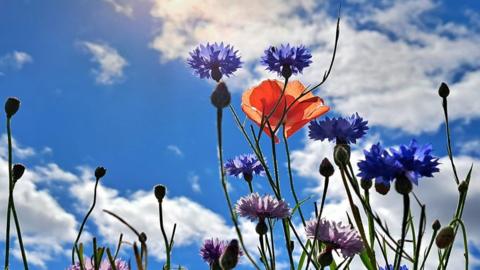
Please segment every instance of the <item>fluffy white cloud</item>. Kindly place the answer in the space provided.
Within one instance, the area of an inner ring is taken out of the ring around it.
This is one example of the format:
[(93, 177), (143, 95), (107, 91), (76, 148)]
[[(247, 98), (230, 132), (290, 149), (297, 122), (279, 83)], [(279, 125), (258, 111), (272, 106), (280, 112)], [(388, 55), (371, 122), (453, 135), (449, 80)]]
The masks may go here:
[[(358, 112), (367, 118), (371, 124), (400, 129), (412, 133), (435, 131), (442, 122), (441, 106), (425, 106), (426, 102), (433, 105), (437, 99), (436, 90), (441, 81), (449, 82), (452, 89), (451, 101), (451, 119), (479, 117), (480, 105), (476, 101), (480, 96), (475, 87), (480, 82), (480, 52), (477, 47), (480, 42), (480, 34), (465, 26), (435, 19), (433, 28), (424, 26), (430, 13), (440, 5), (431, 0), (415, 1), (385, 1), (380, 8), (370, 3), (362, 4), (361, 8), (350, 11), (346, 7), (342, 13), (341, 32), (337, 58), (331, 78), (319, 93), (329, 101), (335, 111), (344, 114)], [(306, 70), (302, 79), (308, 83), (319, 82), (330, 60), (335, 30), (335, 19), (325, 12), (326, 2), (302, 1), (261, 1), (246, 5), (240, 1), (225, 2), (217, 0), (184, 2), (163, 0), (156, 0), (151, 15), (161, 21), (160, 32), (151, 43), (152, 47), (160, 52), (162, 61), (187, 58), (189, 51), (199, 43), (218, 41), (224, 41), (232, 44), (240, 51), (245, 68), (239, 71), (234, 78), (227, 80), (238, 90), (250, 86), (261, 78), (276, 76), (265, 72), (258, 60), (267, 46), (288, 42), (292, 44), (306, 43), (312, 50), (314, 64)], [(458, 81), (454, 81), (454, 75), (465, 73)], [(472, 67), (466, 72), (463, 67)]]
[(84, 41), (80, 43), (83, 48), (92, 55), (91, 61), (97, 63), (99, 68), (93, 69), (93, 73), (96, 75), (96, 83), (104, 85), (110, 85), (121, 82), (124, 78), (124, 74), (123, 70), (129, 64), (117, 51), (117, 50), (104, 43), (97, 43), (88, 41)]
[(33, 62), (33, 57), (27, 53), (26, 52), (18, 51), (14, 51), (10, 53), (8, 53), (0, 57), (0, 70), (4, 70), (9, 69), (18, 70), (22, 69), (24, 65), (28, 64)]
[[(453, 179), (453, 175), (447, 156), (440, 159), (440, 172), (433, 178), (427, 178), (421, 179), (419, 186), (414, 187), (414, 192), (426, 206), (427, 214), (427, 233), (424, 239), (428, 241), (431, 231), (431, 225), (436, 218), (444, 225), (449, 223), (456, 208), (458, 193), (456, 185)], [(317, 170), (318, 166), (322, 159), (326, 157), (332, 160), (334, 146), (328, 143), (307, 141), (303, 149), (292, 152), (292, 166), (298, 175), (308, 179), (314, 180), (305, 192), (311, 194), (316, 194), (319, 198), (323, 191), (323, 180)], [(390, 230), (396, 238), (400, 233), (402, 209), (401, 196), (393, 190), (384, 196), (374, 193), (371, 200), (372, 206), (388, 224)], [(325, 217), (334, 220), (347, 221), (346, 212), (349, 207), (342, 181), (337, 171), (330, 183), (327, 196), (329, 201), (325, 208)], [(464, 213), (464, 218), (468, 232), (470, 244), (480, 245), (480, 234), (476, 228), (480, 221), (479, 217), (475, 212), (475, 207), (479, 202), (480, 184), (476, 181), (472, 180)], [(466, 156), (460, 156), (455, 159), (460, 178), (464, 179), (471, 165), (478, 164), (480, 160)], [(450, 266), (453, 270), (463, 268), (464, 261), (462, 240), (458, 237), (456, 243)], [(352, 165), (363, 157), (360, 148), (355, 148), (352, 152)], [(437, 266), (436, 255), (432, 254), (428, 262), (427, 269), (432, 269)], [(414, 213), (417, 217), (416, 222), (418, 223), (419, 208), (413, 197), (411, 203)], [(471, 179), (477, 179), (479, 174), (475, 167)], [(473, 258), (470, 262), (472, 266), (479, 265), (479, 261)]]

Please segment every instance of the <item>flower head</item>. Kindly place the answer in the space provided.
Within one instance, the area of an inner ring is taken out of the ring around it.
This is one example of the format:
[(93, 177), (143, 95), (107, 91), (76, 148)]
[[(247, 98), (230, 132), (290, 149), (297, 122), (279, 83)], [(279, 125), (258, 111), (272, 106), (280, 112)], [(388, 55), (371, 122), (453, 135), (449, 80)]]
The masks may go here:
[(265, 170), (261, 163), (254, 154), (243, 154), (236, 157), (225, 162), (224, 167), (228, 175), (234, 176), (240, 178), (245, 178), (245, 180), (250, 181), (254, 175), (258, 175), (263, 176), (265, 175)]
[(274, 72), (276, 72), (284, 77), (288, 77), (292, 74), (302, 73), (303, 69), (309, 66), (312, 61), (310, 60), (312, 56), (309, 50), (305, 46), (301, 45), (297, 47), (289, 44), (283, 45), (283, 43), (280, 47), (276, 47), (272, 46), (265, 50), (265, 54), (260, 61), (265, 65), (267, 70)]
[(240, 67), (242, 63), (237, 53), (231, 45), (224, 45), (223, 42), (219, 44), (215, 43), (211, 44), (207, 43), (206, 45), (201, 44), (190, 53), (190, 58), (186, 61), (194, 71), (193, 72), (201, 78), (212, 78), (218, 81), (224, 75), (228, 77)]
[[(115, 260), (115, 266), (117, 270), (130, 270), (129, 266), (127, 262), (119, 259)], [(84, 258), (84, 267), (83, 269), (88, 270), (94, 270), (95, 268), (91, 259), (87, 258)], [(100, 265), (99, 270), (112, 270), (111, 263), (106, 259), (102, 261)], [(68, 270), (80, 270), (82, 269), (80, 266), (79, 262), (75, 263), (77, 264), (71, 266), (66, 269)]]
[(357, 113), (349, 117), (331, 118), (327, 117), (323, 120), (319, 121), (314, 121), (310, 122), (309, 129), (309, 137), (314, 140), (322, 140), (336, 141), (336, 143), (356, 143), (356, 140), (359, 139), (365, 135), (368, 128), (367, 123), (369, 122), (363, 120)]
[(217, 239), (206, 239), (200, 249), (200, 255), (204, 261), (211, 265), (216, 262), (218, 262), (219, 259), (228, 244), (228, 241), (225, 241)]
[(239, 215), (243, 217), (246, 217), (253, 221), (257, 219), (274, 218), (282, 219), (288, 217), (290, 214), (290, 210), (287, 203), (285, 201), (276, 199), (270, 195), (266, 195), (262, 197), (257, 193), (251, 193), (250, 195), (243, 197), (239, 199), (236, 205), (236, 210)]
[[(384, 267), (386, 268), (380, 267), (380, 269), (378, 270), (394, 270), (394, 266), (390, 264), (390, 265)], [(399, 270), (408, 270), (408, 269), (406, 265), (401, 265), (403, 266), (400, 266)]]
[(339, 250), (344, 257), (352, 257), (356, 254), (361, 252), (364, 246), (362, 241), (358, 232), (349, 225), (344, 225), (340, 222), (337, 223), (332, 221), (328, 221), (322, 218), (318, 224), (317, 217), (307, 222), (305, 230), (308, 238), (320, 241), (326, 245), (327, 250)]
[(358, 175), (363, 181), (375, 179), (376, 184), (382, 184), (386, 186), (390, 186), (391, 181), (395, 178), (398, 170), (398, 166), (396, 161), (394, 157), (378, 143), (371, 146), (370, 151), (364, 150), (365, 160), (362, 160), (357, 164), (360, 171)]
[[(306, 124), (312, 120), (328, 112), (329, 108), (320, 97), (314, 96), (311, 92), (298, 99), (294, 104), (294, 101), (304, 92), (305, 87), (300, 81), (296, 80), (289, 82), (286, 87), (284, 95), (281, 94), (284, 83), (276, 80), (264, 80), (258, 85), (244, 92), (242, 96), (242, 109), (248, 117), (258, 125), (261, 125), (263, 119), (270, 115), (272, 116), (267, 120), (269, 125), (265, 125), (264, 130), (267, 135), (272, 137), (269, 126), (273, 130), (284, 124), (284, 131), (287, 138), (289, 137)], [(286, 109), (288, 110), (283, 118), (282, 117)], [(275, 135), (276, 142), (280, 141)]]

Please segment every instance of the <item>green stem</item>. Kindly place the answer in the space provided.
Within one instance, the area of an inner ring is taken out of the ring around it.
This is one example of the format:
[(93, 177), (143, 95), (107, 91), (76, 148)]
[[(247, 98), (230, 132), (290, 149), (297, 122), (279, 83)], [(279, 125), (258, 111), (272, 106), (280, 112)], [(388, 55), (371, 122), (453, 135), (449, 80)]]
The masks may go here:
[(427, 259), (428, 257), (434, 242), (437, 234), (438, 230), (434, 230), (434, 231), (430, 240), (429, 245), (424, 255), (424, 256), (420, 269), (423, 270)]
[(162, 205), (163, 205), (161, 201), (159, 201), (159, 218), (160, 226), (162, 234), (164, 240), (166, 256), (166, 263), (164, 267), (164, 269), (170, 269), (170, 263), (171, 265), (170, 258), (170, 248), (169, 243), (164, 226), (163, 217), (163, 209)]
[(224, 193), (230, 213), (232, 221), (234, 224), (235, 229), (244, 253), (256, 269), (261, 270), (260, 269), (251, 256), (247, 250), (244, 244), (243, 238), (237, 222), (236, 216), (233, 210), (231, 201), (228, 193), (225, 172), (223, 168), (222, 131), (222, 123), (223, 109), (217, 109), (217, 130), (218, 154), (219, 160), (220, 178)]
[(402, 257), (402, 256), (406, 234), (407, 222), (408, 214), (409, 216), (410, 202), (409, 195), (404, 193), (403, 198), (403, 212), (402, 227), (400, 243), (398, 251), (396, 253), (394, 265), (394, 269), (399, 269)]
[(447, 98), (443, 98), (442, 101), (442, 105), (444, 113), (445, 119), (446, 128), (447, 144), (447, 150), (448, 154), (451, 164), (454, 174), (455, 180), (457, 185), (460, 183), (456, 168), (453, 157), (452, 149), (451, 144), (451, 138), (449, 125), (448, 110), (447, 102)]
[(469, 264), (469, 256), (468, 247), (467, 232), (464, 223), (461, 219), (455, 219), (449, 224), (452, 225), (455, 223), (459, 223), (462, 230), (464, 245), (465, 266), (465, 270), (468, 270)]

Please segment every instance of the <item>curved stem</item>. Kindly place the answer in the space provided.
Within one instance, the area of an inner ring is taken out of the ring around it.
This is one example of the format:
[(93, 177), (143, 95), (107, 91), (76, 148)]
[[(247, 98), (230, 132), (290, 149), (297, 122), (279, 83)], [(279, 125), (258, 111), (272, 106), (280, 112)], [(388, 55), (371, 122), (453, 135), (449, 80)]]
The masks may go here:
[(464, 245), (465, 266), (465, 270), (468, 270), (469, 264), (469, 256), (468, 247), (467, 232), (463, 221), (462, 220), (457, 218), (458, 219), (455, 219), (449, 224), (452, 225), (455, 223), (459, 223), (462, 230)]
[(164, 269), (170, 269), (170, 251), (169, 242), (165, 231), (163, 219), (163, 209), (162, 205), (163, 205), (161, 201), (159, 201), (159, 218), (160, 226), (162, 234), (164, 240), (166, 255), (166, 263)]
[(410, 206), (409, 194), (404, 194), (403, 197), (403, 213), (402, 226), (401, 237), (400, 241), (399, 250), (396, 254), (395, 258), (394, 269), (398, 269), (400, 266), (403, 251), (406, 234), (407, 220), (409, 212)]
[(71, 254), (72, 264), (72, 265), (75, 264), (74, 254), (75, 248), (76, 247), (81, 236), (83, 230), (88, 218), (92, 212), (94, 208), (96, 203), (97, 191), (98, 185), (100, 178), (96, 178), (96, 180), (94, 190), (94, 195), (93, 202), (89, 210), (83, 220), (78, 234), (73, 246)]

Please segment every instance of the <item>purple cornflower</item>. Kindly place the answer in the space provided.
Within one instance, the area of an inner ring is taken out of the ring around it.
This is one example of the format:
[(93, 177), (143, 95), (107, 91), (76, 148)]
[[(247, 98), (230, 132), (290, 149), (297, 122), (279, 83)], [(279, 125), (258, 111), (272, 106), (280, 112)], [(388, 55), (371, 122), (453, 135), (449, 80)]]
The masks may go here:
[(215, 43), (211, 44), (207, 43), (206, 45), (201, 44), (190, 53), (190, 58), (187, 59), (187, 62), (194, 71), (195, 74), (202, 78), (212, 78), (219, 81), (223, 75), (228, 77), (234, 73), (237, 69), (241, 67), (242, 62), (240, 60), (240, 56), (237, 55), (238, 51), (234, 50), (233, 46), (229, 45), (224, 45), (223, 42), (219, 44)]
[(257, 175), (264, 176), (265, 172), (264, 168), (261, 163), (254, 154), (243, 154), (227, 161), (224, 165), (225, 170), (228, 175), (234, 176), (239, 178), (243, 178), (248, 181), (252, 181), (253, 175)]
[(418, 145), (417, 141), (413, 139), (409, 145), (401, 145), (399, 149), (390, 148), (392, 153), (399, 166), (398, 165), (399, 170), (396, 175), (402, 175), (407, 177), (414, 184), (418, 185), (418, 179), (422, 177), (433, 177), (433, 172), (439, 172), (438, 165), (439, 165), (438, 158), (432, 155), (431, 154), (432, 150), (432, 146), (428, 144), (421, 146)]
[[(117, 270), (130, 270), (129, 266), (127, 262), (119, 259), (115, 260), (115, 266)], [(99, 270), (112, 270), (111, 263), (106, 259), (102, 261), (100, 265)], [(84, 269), (87, 270), (94, 270), (95, 268), (92, 262), (92, 260), (88, 258), (84, 258)], [(66, 269), (68, 270), (81, 270), (81, 268), (79, 262), (75, 263), (77, 264), (71, 266)]]
[(368, 128), (368, 121), (364, 121), (362, 117), (361, 117), (356, 113), (349, 117), (331, 118), (327, 117), (323, 120), (319, 121), (311, 121), (309, 127), (309, 135), (310, 139), (317, 140), (321, 140), (336, 141), (336, 143), (356, 143), (356, 140), (359, 139), (365, 135)]
[(360, 161), (358, 165), (360, 172), (358, 175), (363, 180), (368, 180), (375, 179), (377, 183), (382, 183), (388, 186), (390, 182), (399, 177), (405, 177), (414, 184), (418, 185), (418, 179), (422, 177), (433, 177), (433, 173), (438, 172), (438, 158), (431, 155), (432, 147), (430, 144), (419, 146), (416, 140), (412, 140), (409, 145), (401, 145), (399, 149), (390, 148), (390, 152), (382, 148), (379, 143), (372, 145), (370, 152), (364, 150), (365, 160)]
[[(391, 264), (385, 267), (386, 268), (380, 267), (380, 269), (378, 270), (394, 270), (393, 264), (392, 266)], [(408, 270), (407, 266), (405, 265), (401, 265), (403, 266), (400, 266), (399, 270)]]
[(265, 55), (261, 58), (261, 63), (265, 65), (267, 70), (274, 72), (277, 72), (280, 76), (288, 77), (292, 74), (302, 73), (303, 69), (309, 66), (312, 62), (310, 59), (312, 56), (309, 50), (305, 46), (301, 45), (297, 47), (295, 46), (290, 46), (290, 44), (285, 45), (281, 44), (279, 48), (272, 46), (264, 51)]
[(228, 244), (228, 241), (218, 240), (220, 239), (206, 239), (200, 249), (200, 255), (204, 261), (211, 265), (218, 261), (225, 249)]
[(239, 199), (236, 205), (236, 211), (240, 216), (249, 218), (250, 220), (255, 221), (256, 219), (263, 220), (266, 218), (275, 218), (282, 219), (288, 217), (290, 214), (290, 210), (287, 203), (283, 200), (278, 200), (270, 195), (266, 195), (262, 197), (257, 193), (252, 193), (247, 196), (243, 197)]
[(332, 221), (328, 221), (324, 219), (321, 219), (319, 224), (316, 217), (307, 222), (305, 230), (308, 238), (313, 239), (315, 238), (325, 244), (327, 251), (332, 250), (339, 250), (344, 257), (352, 257), (356, 254), (361, 252), (364, 246), (362, 241), (358, 232), (349, 225), (344, 225), (340, 222), (337, 223)]

